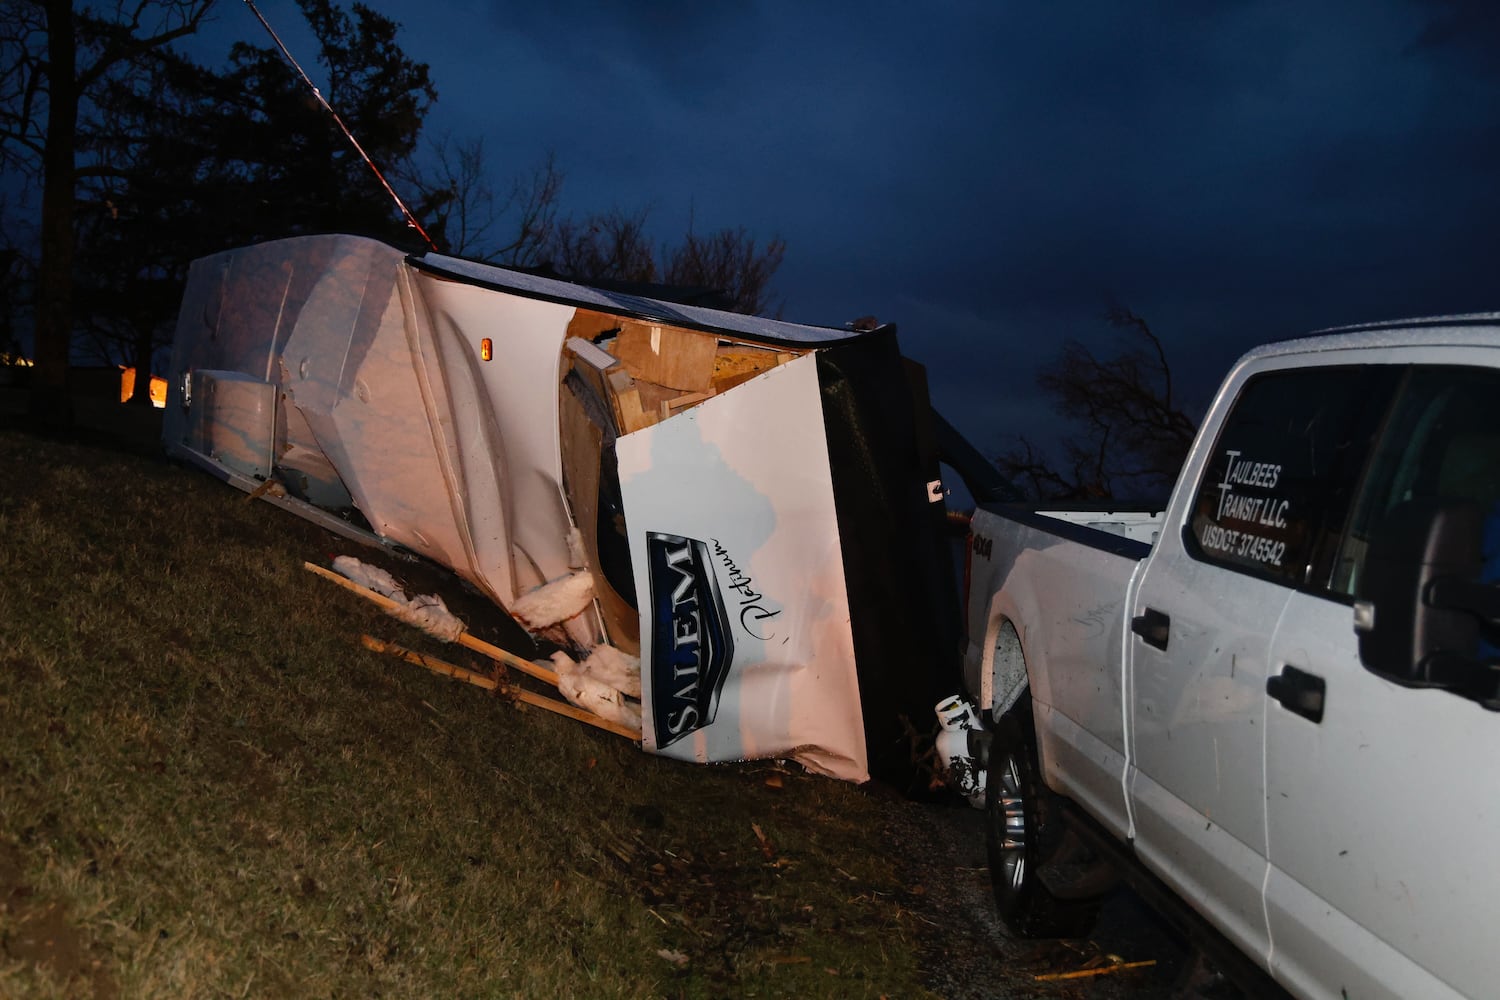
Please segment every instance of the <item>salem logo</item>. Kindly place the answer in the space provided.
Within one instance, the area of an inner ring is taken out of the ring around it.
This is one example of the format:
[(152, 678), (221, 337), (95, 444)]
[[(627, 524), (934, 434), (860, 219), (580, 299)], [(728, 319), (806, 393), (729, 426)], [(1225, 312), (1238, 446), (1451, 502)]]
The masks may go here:
[(666, 533), (647, 533), (648, 565), (652, 615), (651, 648), (652, 711), (656, 745), (660, 749), (713, 722), (722, 688), (733, 659), (733, 639), (725, 625), (727, 616), (705, 542)]

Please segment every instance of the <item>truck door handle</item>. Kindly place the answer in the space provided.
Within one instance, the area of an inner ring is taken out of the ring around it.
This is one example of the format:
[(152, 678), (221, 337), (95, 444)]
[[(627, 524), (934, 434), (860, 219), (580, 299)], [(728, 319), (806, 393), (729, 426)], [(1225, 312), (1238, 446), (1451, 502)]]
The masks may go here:
[(1147, 607), (1143, 614), (1132, 618), (1131, 630), (1148, 644), (1160, 650), (1166, 650), (1168, 645), (1170, 620), (1168, 615), (1157, 610)]
[(1323, 715), (1326, 687), (1326, 681), (1321, 677), (1288, 665), (1284, 665), (1280, 674), (1267, 677), (1266, 693), (1288, 710), (1319, 724)]

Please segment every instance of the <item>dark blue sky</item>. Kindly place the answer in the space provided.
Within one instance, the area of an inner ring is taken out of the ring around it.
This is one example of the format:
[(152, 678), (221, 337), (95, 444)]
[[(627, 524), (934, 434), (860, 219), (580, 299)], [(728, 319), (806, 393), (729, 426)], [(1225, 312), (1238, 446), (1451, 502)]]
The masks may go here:
[[(371, 5), (401, 23), (404, 50), (430, 65), (440, 94), (428, 132), (481, 137), (498, 181), (531, 169), (553, 151), (567, 176), (563, 201), (574, 212), (648, 207), (659, 238), (680, 234), (692, 212), (699, 230), (742, 225), (763, 239), (779, 233), (789, 246), (776, 282), (786, 320), (838, 324), (868, 313), (898, 324), (905, 353), (928, 365), (934, 402), (990, 455), (1018, 432), (1046, 440), (1055, 421), (1034, 390), (1034, 373), (1071, 337), (1107, 351), (1115, 335), (1101, 318), (1111, 302), (1142, 314), (1167, 344), (1182, 395), (1201, 410), (1226, 367), (1248, 346), (1326, 326), (1404, 316), (1500, 309), (1494, 253), (1500, 221), (1500, 5), (1474, 0), (1210, 0), (825, 4), (753, 2), (628, 4), (371, 0)], [(260, 7), (306, 64), (314, 60), (290, 1), (264, 0)], [(246, 8), (225, 3), (212, 37), (267, 42)]]

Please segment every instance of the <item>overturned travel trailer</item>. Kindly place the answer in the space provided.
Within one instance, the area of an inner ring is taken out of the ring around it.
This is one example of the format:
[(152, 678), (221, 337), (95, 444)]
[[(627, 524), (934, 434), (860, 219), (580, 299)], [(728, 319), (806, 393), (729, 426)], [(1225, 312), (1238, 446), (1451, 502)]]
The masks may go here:
[[(192, 267), (173, 346), (164, 439), (167, 449), (239, 487), (349, 536), (401, 547), (449, 568), (519, 620), (581, 655), (604, 643), (639, 657), (643, 749), (693, 762), (791, 757), (812, 770), (857, 782), (872, 774), (906, 782), (914, 772), (912, 734), (958, 681), (957, 601), (921, 369), (900, 357), (893, 326), (867, 331), (804, 326), (644, 298), (430, 253), (413, 257), (375, 240), (320, 235), (274, 242), (205, 257)], [(525, 614), (527, 599), (560, 582), (584, 608), (557, 625)]]

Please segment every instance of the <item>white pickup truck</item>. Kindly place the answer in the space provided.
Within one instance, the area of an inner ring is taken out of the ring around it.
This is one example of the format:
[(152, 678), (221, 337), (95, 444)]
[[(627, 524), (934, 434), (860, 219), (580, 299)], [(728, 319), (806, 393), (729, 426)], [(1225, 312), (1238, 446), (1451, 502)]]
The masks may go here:
[(1500, 736), (1500, 434), (1500, 314), (1369, 326), (1255, 349), (1238, 361), (1217, 393), (1164, 512), (1107, 517), (1102, 529), (1000, 504), (977, 509), (970, 533), (964, 680), (989, 736), (979, 739), (993, 881), (1001, 913), (1014, 930), (1031, 936), (1080, 933), (1106, 884), (1092, 855), (1159, 891), (1282, 990), (1306, 998), (1500, 997), (1500, 860)]

